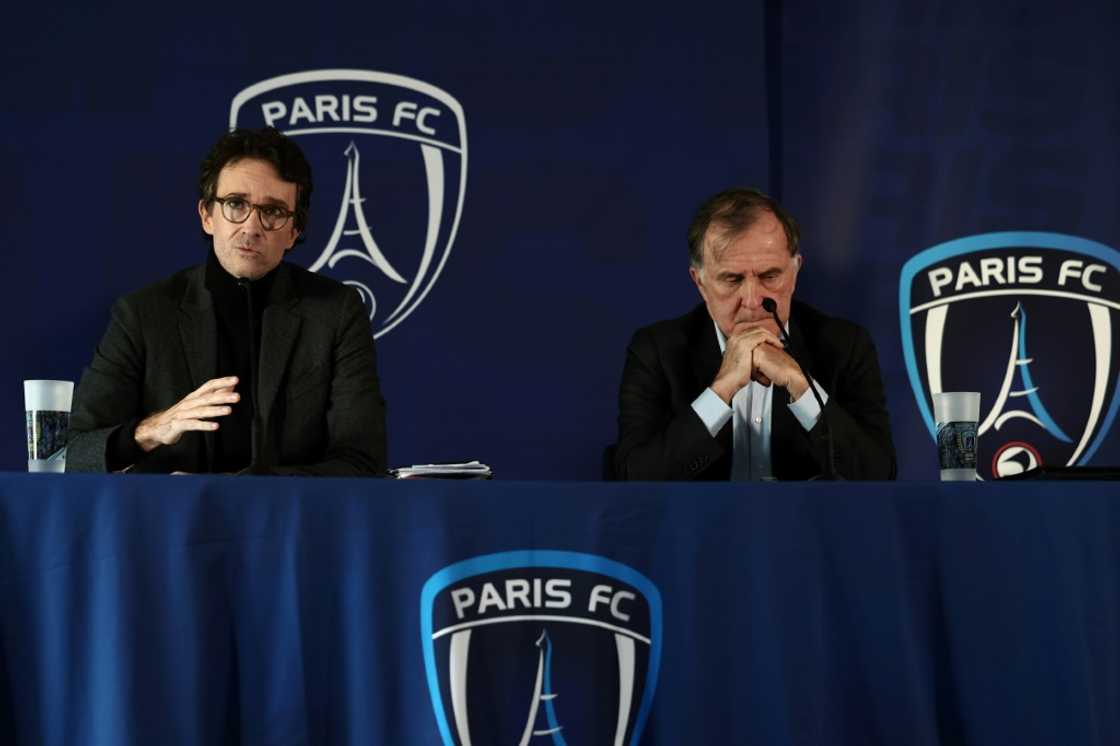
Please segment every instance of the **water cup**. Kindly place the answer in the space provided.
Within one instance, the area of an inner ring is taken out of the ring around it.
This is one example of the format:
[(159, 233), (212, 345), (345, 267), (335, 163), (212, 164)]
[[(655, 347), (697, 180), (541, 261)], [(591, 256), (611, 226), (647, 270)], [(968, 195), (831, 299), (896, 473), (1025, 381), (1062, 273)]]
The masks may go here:
[(29, 472), (64, 472), (72, 397), (74, 384), (70, 381), (42, 380), (24, 380), (24, 385)]
[(977, 426), (979, 418), (980, 396), (979, 392), (945, 392), (933, 394), (933, 399), (940, 467), (940, 477), (942, 481), (976, 481), (978, 431)]

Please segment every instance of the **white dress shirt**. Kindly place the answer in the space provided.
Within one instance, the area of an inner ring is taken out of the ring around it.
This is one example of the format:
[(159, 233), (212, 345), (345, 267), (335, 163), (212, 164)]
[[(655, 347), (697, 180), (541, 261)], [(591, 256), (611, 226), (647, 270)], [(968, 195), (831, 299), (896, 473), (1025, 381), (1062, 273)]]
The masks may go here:
[[(765, 386), (753, 380), (734, 394), (729, 407), (709, 386), (692, 403), (692, 407), (714, 438), (731, 418), (733, 427), (733, 444), (731, 481), (764, 480), (773, 479), (771, 455), (771, 429), (774, 386)], [(808, 431), (815, 425), (822, 410), (808, 388), (798, 399), (786, 405), (803, 428)], [(726, 350), (726, 337), (713, 321), (721, 353)], [(823, 401), (827, 403), (828, 395), (816, 381), (810, 378), (810, 385), (815, 386)]]

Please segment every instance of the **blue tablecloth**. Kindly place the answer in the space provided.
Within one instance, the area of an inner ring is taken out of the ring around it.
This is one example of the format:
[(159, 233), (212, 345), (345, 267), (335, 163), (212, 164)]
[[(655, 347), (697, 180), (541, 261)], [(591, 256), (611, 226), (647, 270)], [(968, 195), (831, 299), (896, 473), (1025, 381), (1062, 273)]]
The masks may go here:
[(0, 474), (0, 742), (18, 744), (412, 744), (473, 743), (824, 744), (1110, 744), (1120, 741), (1120, 532), (1116, 488), (1107, 484), (833, 484), (703, 485), (463, 482)]

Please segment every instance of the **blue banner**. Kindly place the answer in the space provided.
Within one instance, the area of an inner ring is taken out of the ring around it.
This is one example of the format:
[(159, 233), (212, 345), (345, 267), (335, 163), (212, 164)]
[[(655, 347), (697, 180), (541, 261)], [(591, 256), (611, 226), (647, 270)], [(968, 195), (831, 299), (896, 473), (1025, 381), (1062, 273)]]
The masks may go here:
[(736, 182), (762, 183), (768, 176), (768, 151), (762, 3), (741, 3), (714, 18), (678, 7), (616, 7), (610, 4), (465, 8), (458, 4), (278, 5), (261, 8), (199, 8), (182, 16), (148, 6), (92, 11), (81, 5), (14, 8), (9, 42), (0, 53), (5, 71), (4, 294), (6, 386), (0, 388), (0, 467), (24, 469), (21, 378), (77, 379), (91, 359), (115, 298), (205, 258), (196, 209), (198, 162), (227, 126), (271, 124), (294, 135), (313, 163), (315, 183), (309, 231), (288, 259), (354, 285), (368, 304), (388, 411), (389, 459), (392, 464), (481, 458), (501, 477), (598, 478), (604, 447), (614, 440), (618, 381), (626, 343), (634, 328), (693, 303), (684, 236), (692, 208), (716, 186)]
[(902, 478), (932, 478), (937, 470), (933, 394), (942, 391), (980, 392), (978, 475), (986, 480), (1034, 467), (1120, 463), (1120, 441), (1113, 432), (1120, 399), (1120, 278), (1120, 219), (1117, 214), (1116, 68), (1110, 44), (1120, 26), (1116, 6), (1076, 2), (1059, 12), (1040, 2), (905, 4), (871, 2), (840, 6), (782, 2), (780, 154), (774, 165), (785, 204), (805, 225), (806, 267), (798, 293), (869, 327), (879, 349)]
[(802, 2), (741, 3), (713, 9), (599, 4), (471, 9), (457, 5), (273, 6), (189, 17), (147, 7), (24, 6), (11, 11), (4, 61), (4, 294), (6, 384), (0, 391), (0, 468), (25, 468), (21, 378), (78, 379), (107, 324), (111, 300), (204, 258), (195, 205), (197, 162), (228, 126), (272, 124), (295, 137), (313, 162), (315, 186), (309, 231), (288, 259), (348, 283), (363, 295), (379, 350), (392, 464), (481, 458), (501, 477), (597, 479), (604, 448), (616, 438), (617, 393), (626, 342), (638, 326), (683, 313), (699, 300), (687, 275), (685, 230), (700, 200), (729, 184), (757, 185), (776, 195), (802, 223), (805, 263), (796, 297), (870, 328), (884, 372), (901, 479), (933, 478), (937, 468), (931, 397), (940, 390), (980, 391), (980, 476), (987, 479), (1038, 465), (1117, 463), (1120, 452), (1113, 430), (1120, 399), (1118, 254), (1116, 69), (1112, 49), (1120, 18), (1107, 3), (1054, 9), (1034, 0), (1009, 8), (994, 3), (905, 6), (880, 1), (834, 7)]

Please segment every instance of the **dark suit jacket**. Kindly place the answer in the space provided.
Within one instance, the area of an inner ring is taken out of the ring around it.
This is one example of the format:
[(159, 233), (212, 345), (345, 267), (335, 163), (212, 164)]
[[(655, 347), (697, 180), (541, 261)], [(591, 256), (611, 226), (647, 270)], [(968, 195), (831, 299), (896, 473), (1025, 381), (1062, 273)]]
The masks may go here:
[[(386, 471), (385, 410), (377, 376), (375, 351), (364, 306), (354, 289), (287, 263), (280, 263), (263, 315), (257, 388), (258, 418), (256, 457), (249, 470), (254, 473), (348, 475), (377, 474)], [(204, 284), (205, 265), (196, 266), (116, 301), (111, 322), (76, 390), (67, 457), (67, 471), (105, 471), (107, 441), (118, 426), (170, 407), (206, 381), (225, 374), (217, 370), (217, 321), (210, 294)], [(146, 472), (208, 472), (214, 456), (214, 435), (189, 431), (176, 445), (157, 447), (133, 467)], [(238, 406), (251, 406), (245, 391)]]
[[(619, 479), (642, 480), (730, 479), (733, 425), (729, 422), (714, 439), (690, 405), (714, 379), (722, 359), (714, 325), (703, 303), (684, 316), (639, 329), (629, 345), (620, 391), (619, 439), (615, 453), (615, 474)], [(793, 351), (806, 370), (830, 395), (822, 416), (812, 430), (806, 433), (786, 405), (788, 398), (784, 391), (775, 392), (771, 428), (771, 456), (774, 476), (784, 480), (807, 479), (827, 473), (828, 457), (825, 422), (833, 431), (836, 472), (845, 479), (894, 479), (896, 464), (882, 382), (874, 346), (867, 332), (853, 323), (825, 316), (806, 304), (792, 302), (789, 334)]]

